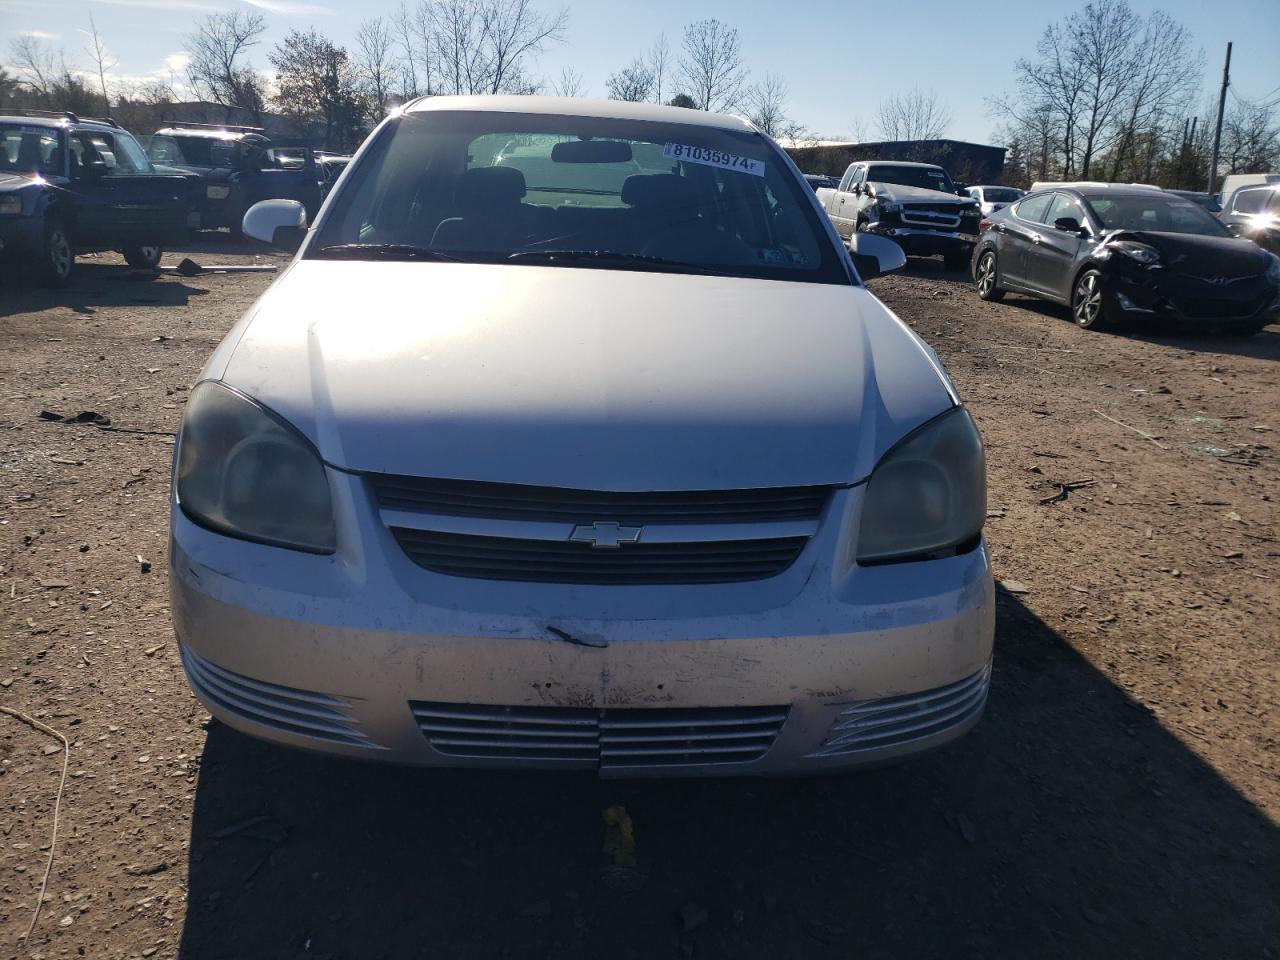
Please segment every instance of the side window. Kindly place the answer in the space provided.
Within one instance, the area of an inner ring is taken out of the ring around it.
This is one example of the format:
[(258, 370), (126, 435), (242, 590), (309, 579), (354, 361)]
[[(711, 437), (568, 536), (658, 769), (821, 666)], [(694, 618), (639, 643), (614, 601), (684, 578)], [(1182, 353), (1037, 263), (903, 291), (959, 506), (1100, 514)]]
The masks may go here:
[(1016, 216), (1023, 220), (1038, 223), (1043, 223), (1050, 203), (1053, 198), (1053, 194), (1045, 193), (1028, 198), (1015, 205), (1013, 209)]
[(855, 171), (853, 179), (850, 186), (858, 185), (864, 182), (866, 167), (858, 166)]
[(1071, 217), (1083, 225), (1087, 223), (1083, 213), (1074, 198), (1062, 193), (1054, 194), (1053, 200), (1043, 221), (1051, 227), (1059, 218)]
[(1235, 195), (1232, 206), (1232, 211), (1236, 213), (1252, 214), (1262, 212), (1269, 191), (1265, 189), (1256, 189), (1252, 190), (1240, 190)]
[(105, 133), (77, 133), (76, 139), (80, 148), (73, 147), (80, 164), (100, 162), (105, 165), (105, 176), (114, 177), (143, 175), (150, 172), (149, 164), (139, 145), (126, 134), (115, 136)]
[(854, 176), (857, 170), (856, 165), (851, 165), (847, 168), (838, 188), (838, 192), (847, 192), (851, 188)]

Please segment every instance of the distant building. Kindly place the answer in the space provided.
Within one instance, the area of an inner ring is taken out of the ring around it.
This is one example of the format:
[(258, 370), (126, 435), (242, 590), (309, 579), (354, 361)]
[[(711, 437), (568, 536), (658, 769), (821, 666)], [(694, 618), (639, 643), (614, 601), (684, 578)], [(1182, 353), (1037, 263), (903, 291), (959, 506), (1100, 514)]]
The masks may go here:
[(912, 141), (890, 141), (862, 143), (797, 139), (780, 142), (803, 172), (841, 176), (851, 162), (869, 160), (889, 160), (931, 163), (944, 167), (954, 180), (968, 184), (999, 183), (1003, 170), (1006, 148), (947, 139)]

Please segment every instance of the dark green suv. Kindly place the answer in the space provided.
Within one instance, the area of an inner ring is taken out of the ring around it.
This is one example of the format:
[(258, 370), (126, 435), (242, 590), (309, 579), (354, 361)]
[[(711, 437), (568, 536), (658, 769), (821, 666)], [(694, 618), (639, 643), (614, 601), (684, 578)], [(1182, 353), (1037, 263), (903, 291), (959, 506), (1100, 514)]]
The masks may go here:
[(15, 262), (30, 270), (36, 282), (63, 286), (72, 276), (75, 254), (101, 250), (120, 250), (129, 264), (142, 269), (158, 267), (162, 247), (182, 242), (186, 232), (186, 193), (190, 190), (187, 178), (159, 174), (135, 139), (113, 120), (82, 118), (73, 113), (30, 112), (23, 115), (0, 115), (0, 261)]

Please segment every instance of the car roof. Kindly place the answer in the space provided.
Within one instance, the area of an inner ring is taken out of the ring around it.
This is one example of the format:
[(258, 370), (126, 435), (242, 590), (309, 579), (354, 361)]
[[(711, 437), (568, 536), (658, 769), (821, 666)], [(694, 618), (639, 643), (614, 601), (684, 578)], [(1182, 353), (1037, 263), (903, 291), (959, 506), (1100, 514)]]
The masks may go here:
[(90, 129), (106, 131), (117, 133), (126, 131), (121, 127), (97, 120), (85, 118), (75, 120), (65, 117), (33, 116), (15, 115), (0, 115), (0, 123), (19, 123), (23, 125), (45, 127), (52, 129), (65, 128)]
[(156, 131), (154, 135), (159, 136), (177, 136), (224, 140), (239, 140), (247, 138), (267, 139), (262, 133), (221, 128), (213, 129), (201, 129), (183, 126), (179, 124), (162, 128)]
[(687, 108), (601, 99), (553, 97), (549, 96), (482, 95), (478, 96), (436, 96), (419, 98), (406, 105), (402, 112), (416, 114), (437, 111), (476, 111), (529, 114), (566, 115), (610, 119), (626, 119), (685, 124), (734, 131), (756, 131), (756, 127), (744, 118)]
[(907, 167), (937, 169), (943, 169), (940, 165), (936, 164), (919, 162), (890, 160), (886, 159), (880, 159), (876, 160), (872, 160), (856, 161), (870, 165), (890, 165), (900, 167)]

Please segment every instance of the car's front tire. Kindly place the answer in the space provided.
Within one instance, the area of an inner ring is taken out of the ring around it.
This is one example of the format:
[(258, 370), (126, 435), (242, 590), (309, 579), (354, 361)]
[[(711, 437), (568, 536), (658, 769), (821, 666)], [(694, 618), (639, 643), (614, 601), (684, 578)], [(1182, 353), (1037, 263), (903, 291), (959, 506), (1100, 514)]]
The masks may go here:
[(159, 246), (151, 245), (133, 245), (123, 249), (122, 254), (127, 264), (137, 269), (154, 270), (159, 267), (162, 251)]
[(1004, 296), (1006, 291), (998, 286), (998, 264), (996, 252), (988, 249), (979, 257), (975, 272), (975, 280), (980, 299), (987, 301), (1000, 301)]
[(41, 260), (37, 275), (39, 281), (43, 286), (62, 287), (69, 283), (73, 274), (74, 262), (74, 251), (65, 224), (58, 220), (51, 220), (45, 225), (44, 239), (41, 249)]
[(1088, 269), (1078, 277), (1073, 288), (1072, 303), (1072, 315), (1077, 325), (1083, 329), (1096, 330), (1103, 329), (1111, 325), (1112, 320), (1111, 313), (1103, 288), (1103, 277), (1097, 269)]

